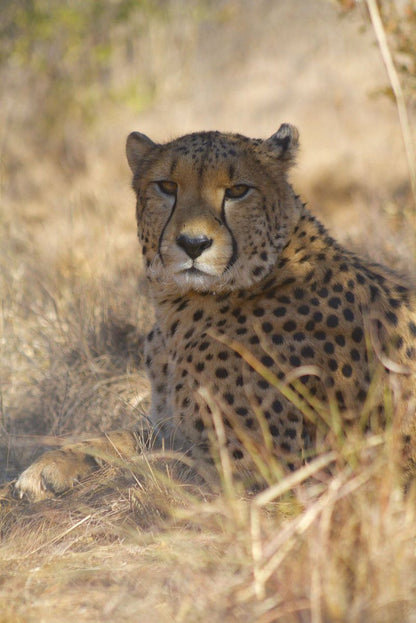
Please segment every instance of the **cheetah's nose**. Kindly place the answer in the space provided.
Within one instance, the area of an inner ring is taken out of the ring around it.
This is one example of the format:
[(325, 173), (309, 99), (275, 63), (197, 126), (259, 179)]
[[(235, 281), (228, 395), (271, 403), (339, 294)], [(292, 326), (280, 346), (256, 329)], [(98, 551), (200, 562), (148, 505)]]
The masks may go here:
[(201, 255), (203, 251), (211, 246), (213, 242), (213, 240), (204, 235), (199, 236), (195, 237), (190, 237), (185, 234), (181, 234), (176, 238), (176, 242), (187, 254), (191, 259), (195, 259)]

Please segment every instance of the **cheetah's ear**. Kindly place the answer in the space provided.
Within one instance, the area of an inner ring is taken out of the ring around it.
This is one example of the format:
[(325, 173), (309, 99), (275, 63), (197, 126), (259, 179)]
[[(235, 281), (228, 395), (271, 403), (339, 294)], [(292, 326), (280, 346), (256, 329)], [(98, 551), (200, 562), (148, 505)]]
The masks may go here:
[(296, 127), (289, 124), (285, 123), (280, 126), (277, 132), (264, 142), (275, 154), (279, 159), (291, 161), (295, 157), (299, 144), (299, 133)]
[(142, 133), (136, 132), (129, 133), (126, 143), (126, 154), (129, 165), (133, 173), (136, 173), (142, 160), (150, 149), (157, 145), (152, 140)]

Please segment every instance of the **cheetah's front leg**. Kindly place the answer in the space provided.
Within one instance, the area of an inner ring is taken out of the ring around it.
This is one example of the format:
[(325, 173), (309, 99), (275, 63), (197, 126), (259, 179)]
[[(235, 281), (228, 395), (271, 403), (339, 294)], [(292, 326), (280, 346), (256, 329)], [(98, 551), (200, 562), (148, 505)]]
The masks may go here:
[(129, 459), (138, 454), (146, 441), (141, 433), (130, 431), (113, 431), (102, 437), (66, 446), (60, 449), (47, 452), (34, 461), (20, 476), (15, 485), (15, 491), (20, 498), (26, 498), (33, 502), (53, 497), (72, 487), (78, 482), (86, 477), (107, 461), (117, 458)]

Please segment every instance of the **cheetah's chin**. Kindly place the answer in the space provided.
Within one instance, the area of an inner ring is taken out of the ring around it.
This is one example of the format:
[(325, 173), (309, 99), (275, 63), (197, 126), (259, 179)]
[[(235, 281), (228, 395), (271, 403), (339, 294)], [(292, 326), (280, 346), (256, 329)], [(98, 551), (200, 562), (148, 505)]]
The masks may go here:
[(202, 292), (211, 291), (216, 281), (216, 276), (204, 272), (195, 267), (189, 268), (173, 275), (173, 278), (176, 284), (181, 291), (188, 291), (193, 290)]

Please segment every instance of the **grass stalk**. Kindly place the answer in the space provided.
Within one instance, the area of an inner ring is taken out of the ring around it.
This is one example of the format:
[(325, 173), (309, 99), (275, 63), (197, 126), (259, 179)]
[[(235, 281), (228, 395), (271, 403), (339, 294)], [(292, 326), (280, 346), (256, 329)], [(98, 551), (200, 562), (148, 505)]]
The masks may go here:
[(372, 25), (378, 44), (380, 51), (394, 95), (396, 104), (409, 172), (409, 176), (412, 192), (414, 205), (413, 220), (416, 218), (416, 158), (404, 94), (401, 85), (400, 80), (393, 61), (379, 9), (376, 0), (366, 0)]

